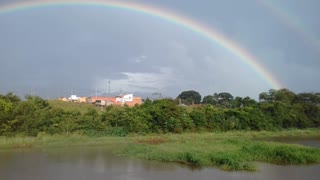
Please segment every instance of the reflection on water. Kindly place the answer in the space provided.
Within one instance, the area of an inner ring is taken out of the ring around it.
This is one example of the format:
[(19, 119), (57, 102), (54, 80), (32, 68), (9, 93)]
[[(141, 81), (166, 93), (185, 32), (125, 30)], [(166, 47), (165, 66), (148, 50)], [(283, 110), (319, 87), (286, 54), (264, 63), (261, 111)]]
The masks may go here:
[(276, 137), (278, 138), (265, 139), (268, 141), (273, 141), (277, 142), (293, 144), (297, 144), (307, 146), (318, 148), (320, 148), (320, 137), (316, 137), (312, 138), (309, 137), (308, 139), (295, 137), (288, 138), (288, 137), (283, 138), (281, 137)]
[(311, 179), (317, 179), (320, 169), (320, 165), (304, 166), (279, 166), (264, 164), (259, 164), (260, 171), (256, 172), (227, 172), (214, 168), (191, 169), (184, 165), (173, 163), (165, 163), (124, 158), (113, 156), (109, 149), (105, 147), (96, 147), (80, 148), (75, 148), (34, 149), (20, 150), (4, 150), (0, 151), (0, 179), (9, 180), (41, 180), (45, 179), (49, 180), (53, 179), (72, 180), (82, 180), (93, 179), (97, 180), (108, 179), (122, 180), (151, 179), (159, 180), (168, 179), (184, 180), (203, 179), (221, 179), (225, 180), (232, 179), (241, 179), (245, 180), (249, 179), (288, 179), (293, 180), (306, 178)]
[(287, 140), (285, 141), (284, 139), (283, 141), (279, 141), (282, 142), (290, 143), (294, 144), (298, 144), (302, 145), (307, 146), (318, 148), (320, 148), (320, 141), (318, 140)]

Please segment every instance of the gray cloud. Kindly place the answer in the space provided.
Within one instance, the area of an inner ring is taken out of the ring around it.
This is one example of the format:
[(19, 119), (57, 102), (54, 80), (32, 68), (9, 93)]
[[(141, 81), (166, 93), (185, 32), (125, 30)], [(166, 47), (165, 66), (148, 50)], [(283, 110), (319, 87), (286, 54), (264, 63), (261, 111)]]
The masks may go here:
[[(200, 91), (204, 95), (224, 91), (228, 91), (235, 95), (256, 97), (262, 91), (266, 91), (272, 87), (237, 57), (199, 34), (151, 16), (117, 9), (110, 9), (95, 7), (74, 7), (54, 7), (43, 9), (35, 9), (0, 15), (0, 92), (14, 90), (24, 94), (36, 89), (39, 94), (46, 96), (68, 95), (72, 92), (84, 95), (94, 95), (96, 87), (102, 93), (107, 91), (109, 79), (113, 92), (124, 91), (143, 93), (161, 92), (165, 95), (175, 97), (182, 91), (192, 89)], [(315, 81), (320, 78), (320, 64), (318, 53), (297, 36), (297, 32), (293, 31), (253, 0), (245, 1), (204, 1), (200, 3), (188, 0), (182, 1), (165, 1), (145, 2), (155, 6), (159, 3), (208, 25), (217, 28), (257, 57), (260, 63), (289, 88), (298, 91), (320, 91), (320, 85)], [(290, 7), (302, 21), (306, 20), (309, 29), (318, 38), (320, 27), (317, 19), (319, 12), (304, 2), (301, 10), (288, 2)]]
[(111, 91), (112, 93), (121, 91), (128, 92), (145, 92), (150, 93), (155, 92), (162, 91), (166, 88), (171, 85), (175, 82), (174, 74), (170, 68), (160, 68), (159, 73), (136, 72), (121, 72), (121, 74), (125, 76), (124, 78), (116, 79), (110, 80), (112, 79), (98, 79), (96, 84), (95, 86), (101, 91), (105, 90), (107, 85), (109, 84), (109, 80), (112, 88)]

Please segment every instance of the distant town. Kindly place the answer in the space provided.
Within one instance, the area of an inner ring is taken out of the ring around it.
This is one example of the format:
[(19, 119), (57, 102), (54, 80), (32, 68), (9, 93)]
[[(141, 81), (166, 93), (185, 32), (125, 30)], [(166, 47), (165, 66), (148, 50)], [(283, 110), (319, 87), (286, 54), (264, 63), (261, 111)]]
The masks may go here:
[(133, 96), (133, 94), (120, 94), (120, 95), (112, 97), (102, 96), (94, 96), (88, 97), (82, 96), (84, 97), (79, 97), (76, 95), (72, 95), (69, 97), (62, 97), (58, 98), (59, 100), (67, 102), (84, 103), (90, 103), (99, 106), (119, 105), (120, 106), (126, 105), (131, 106), (138, 105), (142, 104), (142, 99), (141, 97)]

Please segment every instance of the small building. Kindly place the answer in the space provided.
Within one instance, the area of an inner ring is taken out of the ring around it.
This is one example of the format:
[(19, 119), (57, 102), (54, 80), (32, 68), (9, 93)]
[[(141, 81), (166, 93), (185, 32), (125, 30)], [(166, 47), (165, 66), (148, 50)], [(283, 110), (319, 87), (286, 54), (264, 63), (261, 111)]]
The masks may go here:
[(66, 102), (69, 100), (65, 97), (59, 97), (58, 100)]
[(117, 96), (116, 98), (116, 102), (121, 104), (122, 105), (127, 104), (125, 105), (132, 106), (133, 106), (137, 104), (139, 105), (142, 104), (142, 98), (140, 97), (134, 97), (133, 94), (125, 94), (123, 95)]
[(78, 101), (80, 97), (78, 97), (75, 95), (71, 95), (68, 99), (68, 101), (73, 102), (77, 102)]
[(129, 106), (133, 106), (136, 104), (142, 104), (142, 98), (140, 97), (134, 97), (133, 94), (123, 94), (125, 95), (120, 95), (115, 97), (111, 97), (97, 96), (93, 96), (89, 98), (88, 97), (88, 102), (94, 104), (97, 102), (105, 101), (106, 106), (113, 105), (118, 105), (122, 106), (125, 104)]
[(97, 100), (101, 100), (99, 101), (103, 100), (107, 102), (109, 101), (110, 102), (115, 102), (116, 100), (116, 98), (115, 97), (111, 97), (97, 96), (93, 96), (87, 99), (89, 100), (87, 102), (94, 104)]
[(87, 103), (87, 97), (79, 97), (77, 102), (82, 103)]

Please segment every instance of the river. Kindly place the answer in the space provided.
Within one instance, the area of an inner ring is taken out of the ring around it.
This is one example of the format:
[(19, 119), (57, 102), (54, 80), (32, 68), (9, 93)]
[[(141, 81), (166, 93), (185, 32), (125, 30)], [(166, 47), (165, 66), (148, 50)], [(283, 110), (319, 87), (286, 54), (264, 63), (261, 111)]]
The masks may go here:
[[(115, 156), (110, 153), (110, 147), (88, 147), (54, 148), (28, 149), (0, 150), (0, 180), (54, 180), (58, 179), (63, 180), (103, 180), (107, 179), (118, 180), (145, 180), (149, 179), (160, 180), (168, 180), (172, 179), (179, 180), (195, 180), (216, 179), (227, 180), (231, 179), (248, 180), (268, 180), (287, 179), (294, 180), (303, 179), (314, 180), (319, 179), (320, 165), (296, 166), (287, 166), (273, 165), (262, 163), (257, 163), (260, 171), (254, 172), (228, 172), (220, 170), (216, 168), (209, 168), (195, 169), (188, 166), (175, 163), (165, 163), (153, 161), (149, 161), (126, 158)], [(319, 140), (310, 144), (316, 147), (320, 144)]]

